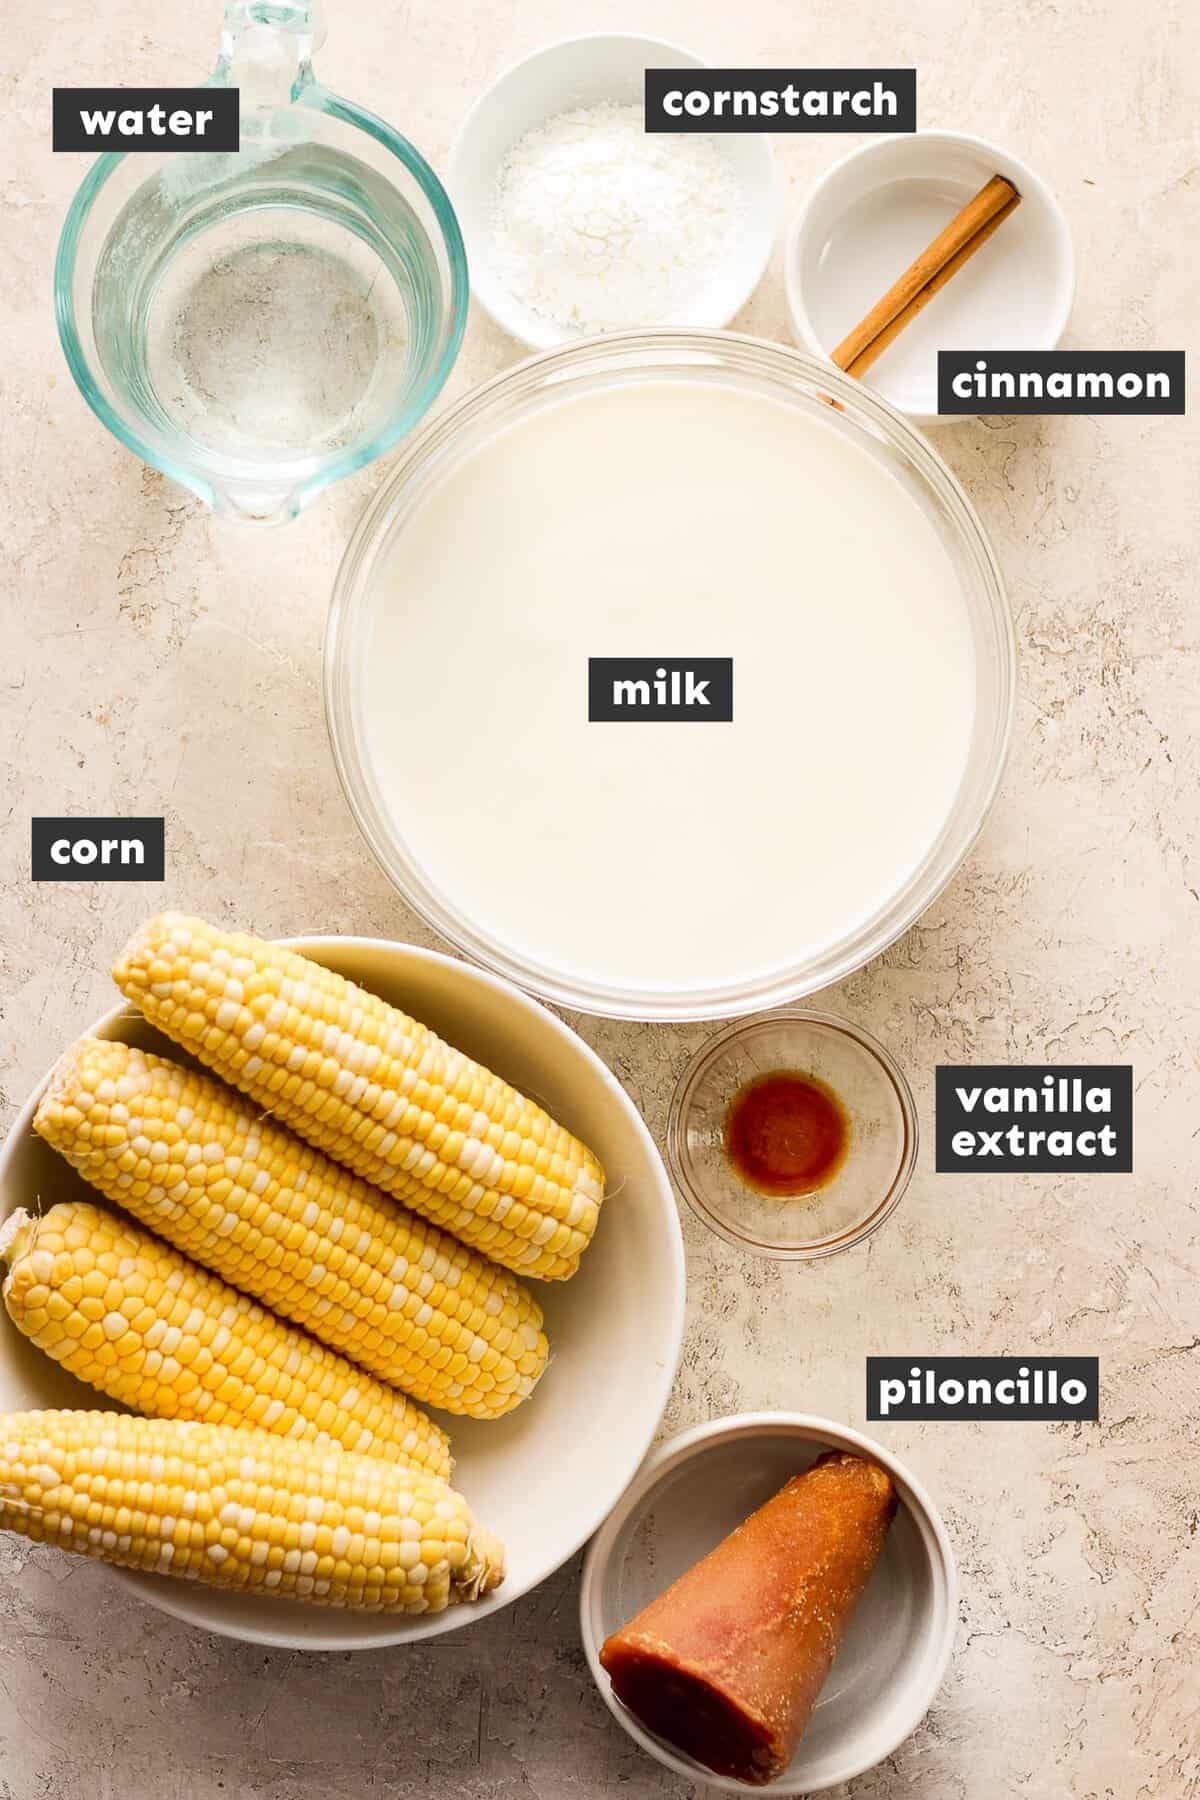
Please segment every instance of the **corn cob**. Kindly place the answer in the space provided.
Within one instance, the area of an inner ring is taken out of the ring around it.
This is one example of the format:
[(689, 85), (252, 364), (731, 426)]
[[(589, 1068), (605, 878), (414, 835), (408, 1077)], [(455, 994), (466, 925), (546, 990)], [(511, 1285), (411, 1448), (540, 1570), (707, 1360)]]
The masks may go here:
[(499, 1417), (528, 1396), (545, 1365), (547, 1349), (538, 1306), (515, 1279), (403, 1209), (272, 1122), (215, 1080), (121, 1043), (84, 1038), (59, 1062), (35, 1116), (34, 1128), (96, 1188), (182, 1252), (367, 1370), (429, 1404), (481, 1419)]
[(113, 971), (118, 987), (156, 1027), (327, 1155), (487, 1256), (518, 1273), (556, 1281), (571, 1276), (594, 1231), (603, 1194), (604, 1173), (593, 1154), (531, 1101), (384, 1001), (300, 955), (250, 936), (226, 933), (195, 918), (170, 913), (153, 919), (130, 941)]
[(503, 1579), (503, 1546), (475, 1526), (467, 1503), (446, 1484), (383, 1459), (321, 1448), (261, 1431), (102, 1412), (46, 1411), (0, 1416), (0, 1528), (128, 1568), (334, 1607), (419, 1614), (433, 1613), (491, 1590)]
[(142, 1415), (260, 1428), (326, 1448), (370, 1453), (448, 1480), (453, 1466), (446, 1434), (405, 1397), (271, 1314), (154, 1237), (88, 1203), (63, 1202), (38, 1219), (19, 1210), (0, 1226), (0, 1271), (9, 1270), (1, 1293), (16, 1328), (76, 1377)]

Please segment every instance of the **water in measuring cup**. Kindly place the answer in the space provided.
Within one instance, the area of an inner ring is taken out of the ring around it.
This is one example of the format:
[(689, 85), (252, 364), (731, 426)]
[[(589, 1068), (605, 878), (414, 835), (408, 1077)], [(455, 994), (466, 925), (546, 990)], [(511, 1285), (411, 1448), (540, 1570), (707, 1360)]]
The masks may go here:
[(99, 263), (93, 293), (93, 320), (98, 350), (109, 377), (152, 428), (176, 441), (177, 454), (215, 466), (226, 460), (264, 467), (330, 457), (373, 436), (396, 414), (437, 330), (442, 302), (436, 259), (423, 225), (402, 195), (363, 161), (316, 143), (303, 143), (269, 154), (175, 158), (139, 187), (114, 223)]

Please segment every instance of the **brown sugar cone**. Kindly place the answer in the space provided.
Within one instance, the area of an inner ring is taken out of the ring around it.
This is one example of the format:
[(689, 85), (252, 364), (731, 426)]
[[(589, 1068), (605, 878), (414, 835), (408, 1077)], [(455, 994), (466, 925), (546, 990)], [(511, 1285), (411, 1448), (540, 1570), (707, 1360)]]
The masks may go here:
[(619, 1699), (647, 1728), (714, 1772), (757, 1785), (769, 1783), (786, 1769), (803, 1734), (858, 1601), (878, 1559), (898, 1503), (887, 1472), (859, 1457), (834, 1451), (788, 1483), (749, 1519), (604, 1644), (599, 1655)]

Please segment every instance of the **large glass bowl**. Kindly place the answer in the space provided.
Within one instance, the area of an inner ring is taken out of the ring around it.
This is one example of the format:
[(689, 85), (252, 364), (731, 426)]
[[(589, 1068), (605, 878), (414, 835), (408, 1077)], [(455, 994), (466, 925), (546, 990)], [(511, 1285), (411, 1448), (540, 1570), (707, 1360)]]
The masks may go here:
[[(1015, 649), (1011, 623), (994, 553), (965, 493), (925, 439), (894, 409), (826, 363), (791, 349), (727, 333), (664, 330), (596, 339), (532, 358), (475, 391), (415, 437), (361, 521), (347, 549), (334, 589), (325, 645), (325, 708), (336, 764), (349, 804), (375, 857), (408, 904), (461, 951), (554, 1003), (597, 1015), (631, 1019), (684, 1020), (729, 1017), (770, 1008), (805, 996), (860, 969), (916, 921), (958, 869), (977, 836), (999, 785), (1009, 739), (1015, 698)], [(838, 939), (793, 965), (715, 985), (665, 991), (595, 982), (541, 963), (500, 940), (429, 877), (391, 819), (366, 751), (360, 677), (368, 651), (372, 610), (390, 550), (409, 518), (445, 472), (510, 424), (571, 393), (645, 380), (694, 379), (698, 375), (811, 408), (837, 405), (840, 426), (862, 434), (866, 447), (915, 498), (937, 531), (957, 573), (974, 643), (974, 726), (961, 780), (941, 832), (901, 888)]]

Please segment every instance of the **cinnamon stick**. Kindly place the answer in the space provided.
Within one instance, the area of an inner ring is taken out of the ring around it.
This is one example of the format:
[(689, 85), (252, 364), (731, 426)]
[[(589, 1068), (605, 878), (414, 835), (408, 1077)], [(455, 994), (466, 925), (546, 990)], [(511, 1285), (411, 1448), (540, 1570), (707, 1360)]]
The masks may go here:
[(860, 376), (982, 245), (1020, 203), (1020, 193), (1003, 177), (995, 174), (918, 257), (832, 353), (834, 363), (852, 376)]

